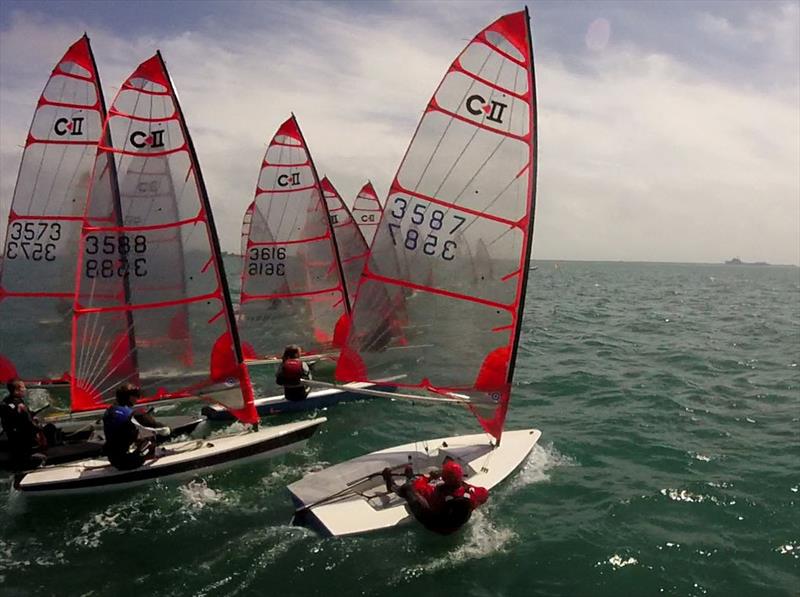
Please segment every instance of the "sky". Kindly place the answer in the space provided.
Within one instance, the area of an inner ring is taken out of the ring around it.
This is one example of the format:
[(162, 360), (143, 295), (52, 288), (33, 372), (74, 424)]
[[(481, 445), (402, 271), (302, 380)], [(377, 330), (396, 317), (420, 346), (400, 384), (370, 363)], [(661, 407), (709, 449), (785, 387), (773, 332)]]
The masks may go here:
[[(747, 261), (800, 264), (800, 1), (716, 2), (596, 1), (582, 2), (531, 2), (539, 121), (538, 189), (533, 256), (539, 259), (717, 262), (737, 256)], [(161, 49), (179, 94), (209, 192), (223, 249), (237, 251), (242, 215), (252, 199), (266, 143), (292, 111), (297, 116), (320, 174), (327, 174), (350, 205), (364, 181), (371, 179), (383, 200), (427, 102), (453, 59), (477, 32), (503, 14), (523, 8), (513, 2), (199, 2), (0, 1), (0, 240), (4, 233), (24, 141), (38, 96), (55, 62), (84, 31), (89, 33), (108, 103), (137, 64)]]

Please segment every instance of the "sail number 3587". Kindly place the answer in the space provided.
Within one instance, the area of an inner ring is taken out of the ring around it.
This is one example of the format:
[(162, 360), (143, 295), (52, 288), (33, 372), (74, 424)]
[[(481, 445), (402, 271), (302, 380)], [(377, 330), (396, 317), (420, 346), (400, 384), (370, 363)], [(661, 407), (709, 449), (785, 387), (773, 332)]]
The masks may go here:
[[(447, 261), (455, 260), (457, 243), (449, 238), (466, 222), (466, 218), (460, 215), (451, 213), (446, 214), (444, 210), (435, 208), (431, 209), (432, 205), (427, 203), (417, 203), (410, 205), (409, 200), (402, 197), (395, 197), (392, 208), (389, 213), (390, 217), (395, 219), (398, 223), (389, 222), (388, 226), (392, 241), (394, 245), (402, 245), (406, 250), (413, 251), (421, 250), (427, 256), (437, 256)], [(412, 224), (419, 226), (427, 224), (429, 230), (427, 234), (422, 233), (416, 228), (408, 228), (403, 236), (401, 229), (401, 223), (407, 214)]]

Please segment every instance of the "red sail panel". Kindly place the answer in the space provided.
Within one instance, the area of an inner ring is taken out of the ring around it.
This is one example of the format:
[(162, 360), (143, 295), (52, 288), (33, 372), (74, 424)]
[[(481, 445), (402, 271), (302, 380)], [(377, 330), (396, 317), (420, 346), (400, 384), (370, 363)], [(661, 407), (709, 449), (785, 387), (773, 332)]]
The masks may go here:
[(362, 232), (367, 244), (370, 245), (375, 235), (377, 227), (382, 215), (383, 210), (371, 182), (369, 180), (359, 192), (355, 200), (352, 215)]
[(341, 197), (327, 177), (322, 179), (321, 184), (335, 238), (342, 267), (348, 297), (352, 306), (356, 293), (368, 252), (368, 246), (361, 231)]
[[(336, 371), (340, 381), (374, 381), (393, 375), (406, 375), (397, 386), (435, 393), (457, 393), (470, 397), (470, 407), (485, 430), (499, 439), (504, 426), (520, 329), (532, 236), (535, 184), (536, 142), (535, 96), (530, 32), (526, 11), (504, 16), (479, 33), (455, 59), (430, 101), (395, 178), (370, 251), (353, 312), (350, 333)], [(396, 309), (391, 317), (371, 310), (388, 295)]]
[(268, 146), (261, 168), (255, 195), (255, 206), (250, 228), (243, 268), (239, 323), (242, 339), (249, 353), (260, 358), (280, 357), (286, 344), (299, 344), (307, 355), (332, 351), (346, 329), (349, 307), (335, 242), (317, 174), (296, 120), (293, 116), (282, 124)]
[(242, 226), (241, 239), (241, 255), (244, 256), (247, 250), (247, 241), (250, 233), (250, 229), (256, 202), (251, 202), (244, 214)]
[(12, 377), (45, 382), (66, 379), (70, 366), (71, 314), (80, 229), (92, 169), (106, 114), (102, 90), (88, 39), (85, 35), (70, 47), (53, 70), (38, 101), (24, 150), (11, 206), (4, 249), (4, 265), (0, 274), (0, 382)]
[(120, 383), (130, 381), (140, 384), (146, 401), (201, 397), (220, 402), (246, 423), (257, 421), (249, 378), (243, 364), (216, 233), (204, 183), (178, 100), (160, 53), (141, 64), (122, 85), (104, 125), (119, 146), (100, 143), (80, 239), (80, 255), (73, 321), (72, 408), (75, 412), (106, 407)]

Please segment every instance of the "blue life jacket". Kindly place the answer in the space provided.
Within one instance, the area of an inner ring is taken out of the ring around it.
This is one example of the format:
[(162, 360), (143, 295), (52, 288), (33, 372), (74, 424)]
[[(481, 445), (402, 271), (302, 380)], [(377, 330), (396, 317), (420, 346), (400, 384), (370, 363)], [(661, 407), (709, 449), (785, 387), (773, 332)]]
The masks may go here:
[(132, 420), (134, 410), (131, 406), (115, 405), (111, 405), (105, 412), (103, 418), (103, 423), (107, 446), (111, 446), (126, 449), (128, 445), (136, 439), (138, 435), (138, 431)]

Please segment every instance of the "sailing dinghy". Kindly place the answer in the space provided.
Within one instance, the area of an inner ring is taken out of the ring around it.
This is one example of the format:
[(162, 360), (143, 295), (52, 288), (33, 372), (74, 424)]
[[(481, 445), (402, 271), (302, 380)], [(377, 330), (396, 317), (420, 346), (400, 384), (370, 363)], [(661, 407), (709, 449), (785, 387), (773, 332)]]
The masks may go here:
[(0, 270), (0, 382), (4, 383), (12, 378), (21, 378), (30, 385), (42, 384), (50, 388), (60, 385), (66, 394), (70, 366), (71, 320), (79, 237), (89, 183), (98, 143), (102, 135), (106, 109), (100, 82), (88, 37), (84, 35), (70, 47), (54, 68), (38, 101), (25, 145), (11, 206), (5, 240), (3, 266)]
[[(99, 145), (81, 232), (72, 328), (71, 405), (73, 412), (103, 411), (113, 399), (115, 389), (124, 381), (141, 385), (144, 404), (202, 398), (224, 405), (240, 422), (254, 425), (258, 422), (248, 371), (244, 364), (209, 201), (193, 145), (175, 91), (160, 53), (141, 64), (122, 86), (106, 118), (105, 131), (122, 143), (117, 148), (103, 142)], [(15, 477), (15, 486), (20, 492), (39, 495), (82, 492), (136, 485), (157, 478), (185, 474), (273, 456), (303, 445), (325, 419), (321, 418), (224, 436), (160, 446), (155, 457), (136, 469), (120, 472), (104, 460), (86, 460), (66, 465), (46, 467)]]
[(366, 241), (349, 210), (339, 194), (328, 178), (324, 177), (321, 182), (322, 191), (330, 218), (330, 224), (335, 232), (334, 236), (340, 259), (348, 298), (351, 309), (369, 249)]
[[(366, 382), (400, 371), (404, 376), (391, 397), (462, 404), (473, 413), (485, 433), (419, 441), (372, 453), (308, 475), (288, 487), (297, 508), (294, 522), (311, 526), (328, 535), (345, 535), (391, 527), (411, 519), (403, 500), (386, 492), (380, 473), (385, 466), (400, 469), (409, 462), (418, 474), (441, 466), (448, 457), (460, 463), (470, 484), (491, 488), (512, 473), (533, 449), (541, 434), (535, 428), (504, 432), (521, 326), (533, 230), (536, 160), (536, 106), (528, 10), (503, 16), (479, 33), (454, 61), (428, 105), (392, 185), (356, 297), (349, 334), (336, 368), (339, 381)], [(393, 318), (366, 307), (387, 295), (401, 307)], [(403, 346), (412, 347), (404, 358)]]
[(281, 125), (269, 144), (262, 162), (255, 195), (255, 206), (250, 220), (242, 278), (238, 325), (250, 364), (277, 363), (288, 344), (298, 344), (309, 357), (335, 354), (346, 336), (350, 309), (338, 250), (318, 175), (294, 115)]
[(367, 245), (371, 244), (376, 232), (378, 224), (381, 218), (383, 211), (374, 188), (371, 182), (367, 181), (357, 195), (355, 200), (352, 214), (360, 229), (366, 241)]
[[(293, 115), (282, 124), (269, 144), (262, 163), (254, 200), (244, 214), (242, 232), (242, 250), (244, 257), (241, 297), (238, 312), (238, 323), (248, 365), (278, 364), (284, 347), (289, 344), (300, 344), (304, 353), (303, 360), (334, 359), (346, 335), (349, 323), (350, 289), (354, 290), (365, 258), (366, 246), (355, 226), (348, 226), (349, 213), (328, 179), (320, 181), (297, 121)], [(349, 385), (311, 392), (306, 400), (295, 402), (286, 400), (282, 394), (258, 399), (254, 403), (260, 416), (323, 408), (344, 401), (363, 399), (362, 395), (351, 392)], [(229, 420), (232, 416), (223, 406), (211, 404), (203, 408), (203, 414), (212, 420)], [(372, 384), (356, 384), (355, 388), (368, 387)]]
[[(368, 250), (366, 243), (352, 216), (331, 182), (325, 177), (319, 182), (329, 217), (329, 225), (337, 250), (334, 257), (340, 262), (347, 299), (352, 301), (356, 291)], [(373, 388), (371, 383), (357, 383), (313, 391), (303, 401), (287, 401), (282, 394), (258, 399), (254, 403), (260, 416), (275, 415), (323, 408), (346, 401), (361, 400), (366, 396), (352, 390)], [(262, 247), (279, 247), (274, 238), (277, 233), (265, 228), (260, 234), (261, 241), (250, 239), (253, 222), (264, 227), (265, 218), (258, 215), (255, 201), (248, 208), (243, 219), (242, 238), (243, 252), (246, 256), (245, 272), (249, 277), (259, 270)], [(231, 420), (231, 415), (225, 408), (218, 405), (209, 405), (203, 408), (203, 414), (211, 420)], [(281, 327), (287, 324), (276, 319), (271, 325)], [(264, 245), (264, 238), (272, 239), (268, 243), (276, 243)], [(264, 202), (264, 209), (270, 209), (271, 204)], [(391, 387), (379, 387), (384, 391), (391, 391)], [(311, 359), (320, 358), (312, 352)], [(291, 171), (285, 176), (291, 181)], [(292, 334), (299, 335), (299, 330), (293, 330)], [(319, 210), (315, 202), (313, 210)], [(247, 323), (247, 313), (243, 319)], [(273, 350), (279, 347), (273, 344)]]

